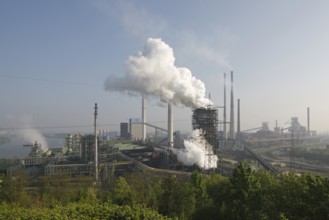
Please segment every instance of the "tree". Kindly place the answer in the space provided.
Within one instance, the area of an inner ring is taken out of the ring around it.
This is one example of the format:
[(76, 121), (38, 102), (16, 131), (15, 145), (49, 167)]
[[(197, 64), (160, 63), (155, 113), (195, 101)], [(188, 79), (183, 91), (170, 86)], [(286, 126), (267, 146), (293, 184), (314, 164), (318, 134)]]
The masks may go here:
[(140, 205), (132, 206), (120, 206), (113, 204), (95, 204), (73, 203), (68, 204), (65, 206), (60, 205), (52, 208), (27, 208), (19, 207), (12, 205), (1, 203), (0, 206), (0, 219), (18, 219), (25, 220), (34, 219), (51, 220), (74, 219), (84, 220), (95, 219), (132, 219), (140, 220), (138, 219), (152, 220), (157, 219), (155, 220), (169, 219), (166, 217), (161, 215), (157, 212), (153, 210), (148, 209)]
[(249, 206), (249, 202), (251, 195), (252, 190), (254, 190), (253, 186), (254, 187), (259, 185), (255, 183), (254, 172), (250, 167), (243, 163), (241, 163), (234, 169), (232, 178), (230, 178), (231, 190), (230, 194), (229, 207), (230, 215), (232, 219), (251, 219), (250, 211)]
[(294, 173), (290, 173), (288, 174), (282, 175), (279, 186), (277, 191), (278, 199), (277, 209), (281, 211), (289, 219), (305, 219), (307, 208), (306, 204), (307, 200), (304, 199), (307, 197), (307, 185), (302, 182), (300, 177)]
[(278, 194), (280, 195), (280, 203), (277, 204), (278, 208), (283, 212), (288, 219), (329, 219), (329, 188), (328, 179), (324, 179), (320, 177), (316, 177), (306, 173), (301, 175), (302, 176), (292, 173), (286, 174), (288, 175), (283, 175), (280, 182), (280, 186), (278, 190)]
[(79, 194), (79, 201), (80, 203), (91, 204), (97, 204), (99, 202), (97, 198), (97, 193), (95, 188), (93, 187), (89, 187), (86, 189), (81, 189)]
[(6, 195), (5, 191), (4, 186), (6, 179), (4, 174), (0, 174), (0, 203), (4, 201), (6, 201)]
[(201, 216), (205, 219), (227, 219), (227, 208), (228, 210), (227, 204), (230, 198), (231, 186), (229, 179), (230, 178), (224, 177), (219, 174), (213, 173), (206, 181), (206, 187), (207, 193), (211, 201), (211, 203), (203, 208), (197, 208), (197, 211), (195, 219), (200, 219), (196, 216)]
[(206, 189), (206, 185), (205, 178), (200, 172), (196, 171), (194, 171), (191, 176), (191, 177), (190, 181), (194, 189), (195, 194), (196, 204), (197, 207), (201, 207), (209, 204), (209, 198)]
[(163, 191), (162, 202), (160, 206), (160, 213), (172, 217), (177, 217), (180, 219), (187, 219), (191, 216), (194, 211), (195, 207), (195, 193), (193, 188), (191, 184), (187, 182), (183, 182), (179, 181), (175, 175), (171, 175), (166, 179), (164, 180), (162, 185)]
[(113, 202), (119, 205), (133, 205), (135, 201), (135, 193), (124, 177), (119, 177), (116, 182), (115, 186), (113, 190), (112, 196)]
[(161, 200), (163, 196), (164, 191), (162, 188), (162, 179), (158, 178), (150, 182), (146, 183), (145, 195), (144, 196), (145, 199), (144, 204), (148, 207), (158, 211), (160, 207), (161, 203)]
[(258, 170), (260, 171), (255, 172), (254, 176), (255, 180), (254, 183), (257, 183), (257, 186), (252, 189), (250, 196), (250, 210), (253, 210), (251, 214), (254, 219), (280, 219), (280, 212), (276, 209), (277, 199), (277, 191), (279, 184), (277, 177), (271, 173), (263, 170)]
[(26, 187), (30, 185), (31, 179), (27, 173), (23, 170), (19, 170), (15, 172), (13, 176), (8, 176), (4, 179), (2, 187), (3, 187), (3, 199), (8, 202), (13, 203), (17, 203), (21, 205), (27, 205), (25, 206), (32, 204), (32, 200), (24, 189)]

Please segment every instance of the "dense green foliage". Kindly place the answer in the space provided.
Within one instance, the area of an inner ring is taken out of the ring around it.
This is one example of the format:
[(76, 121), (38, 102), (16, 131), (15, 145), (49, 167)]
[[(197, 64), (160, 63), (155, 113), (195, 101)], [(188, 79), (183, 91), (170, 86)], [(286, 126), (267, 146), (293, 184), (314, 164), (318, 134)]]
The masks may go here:
[(298, 175), (293, 173), (287, 174), (277, 177), (265, 171), (255, 171), (241, 162), (237, 167), (230, 178), (217, 174), (205, 175), (195, 171), (190, 177), (179, 177), (173, 175), (161, 178), (147, 173), (134, 173), (116, 178), (112, 178), (96, 187), (92, 185), (92, 177), (76, 177), (60, 176), (44, 177), (36, 182), (23, 172), (11, 177), (0, 176), (0, 219), (164, 219), (168, 218), (179, 219), (323, 219), (329, 219), (329, 179), (307, 174)]
[(102, 219), (147, 219), (151, 220), (164, 219), (169, 219), (154, 211), (146, 208), (140, 205), (134, 206), (120, 206), (112, 204), (95, 204), (75, 203), (71, 203), (66, 206), (56, 206), (52, 208), (27, 208), (19, 207), (12, 205), (8, 205), (4, 203), (0, 205), (0, 219), (4, 219), (8, 220), (13, 219), (30, 220), (28, 219), (43, 220), (70, 220), (74, 219), (79, 220)]

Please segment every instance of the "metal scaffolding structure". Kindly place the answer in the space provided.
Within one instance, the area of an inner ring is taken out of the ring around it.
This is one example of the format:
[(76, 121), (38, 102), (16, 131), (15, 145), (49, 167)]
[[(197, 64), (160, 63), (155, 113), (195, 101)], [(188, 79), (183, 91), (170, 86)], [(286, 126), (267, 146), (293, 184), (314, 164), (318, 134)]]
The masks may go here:
[(198, 129), (202, 129), (205, 138), (209, 144), (213, 146), (214, 149), (217, 149), (218, 145), (218, 110), (210, 106), (206, 108), (202, 108), (194, 109), (193, 111), (192, 120), (192, 124), (193, 130)]
[(90, 174), (94, 173), (94, 165), (92, 164), (68, 164), (52, 165), (50, 164), (45, 167), (45, 175), (67, 174), (71, 175), (75, 174), (76, 175), (87, 174), (92, 175)]
[(208, 144), (210, 144), (205, 146), (206, 154), (207, 161), (204, 161), (208, 163), (209, 164), (205, 164), (205, 167), (211, 167), (211, 164), (213, 164), (213, 155), (217, 153), (216, 152), (218, 148), (218, 111), (217, 109), (212, 107), (213, 106), (207, 106), (209, 107), (194, 109), (193, 111), (192, 120), (192, 124), (193, 130), (197, 129), (201, 129), (202, 131), (203, 136), (208, 143)]

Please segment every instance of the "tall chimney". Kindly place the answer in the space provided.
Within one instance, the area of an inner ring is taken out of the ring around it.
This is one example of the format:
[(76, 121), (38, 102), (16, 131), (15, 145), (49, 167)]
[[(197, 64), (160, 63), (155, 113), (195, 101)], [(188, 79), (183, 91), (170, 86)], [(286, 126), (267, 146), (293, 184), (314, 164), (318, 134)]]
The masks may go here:
[(223, 137), (225, 141), (227, 138), (227, 126), (226, 128), (227, 124), (226, 126), (227, 121), (226, 116), (226, 73), (224, 73), (224, 102), (223, 117)]
[(143, 141), (146, 141), (146, 123), (145, 125), (146, 121), (146, 100), (143, 94), (142, 101), (142, 124), (143, 122), (142, 127), (142, 137)]
[(310, 109), (308, 106), (307, 111), (307, 135), (310, 136), (311, 135), (310, 132)]
[(172, 107), (172, 103), (168, 103), (168, 145), (169, 147), (173, 147), (173, 120)]
[(94, 146), (95, 144), (95, 180), (97, 184), (99, 179), (98, 166), (98, 142), (97, 125), (97, 120), (98, 110), (97, 103), (95, 103), (94, 112), (94, 129), (95, 141)]
[(234, 121), (234, 101), (233, 84), (233, 71), (231, 71), (231, 95), (230, 116), (230, 137), (231, 139), (235, 139)]
[(240, 138), (240, 99), (238, 99), (237, 104), (237, 138)]

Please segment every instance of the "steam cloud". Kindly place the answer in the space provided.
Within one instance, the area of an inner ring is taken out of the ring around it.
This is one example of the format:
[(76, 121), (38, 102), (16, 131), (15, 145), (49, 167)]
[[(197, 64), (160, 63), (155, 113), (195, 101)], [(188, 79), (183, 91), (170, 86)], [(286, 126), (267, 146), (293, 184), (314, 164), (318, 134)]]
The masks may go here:
[(23, 127), (24, 129), (15, 131), (15, 135), (16, 135), (18, 139), (20, 144), (32, 144), (32, 145), (37, 141), (40, 145), (41, 143), (41, 149), (43, 153), (47, 151), (48, 149), (48, 145), (46, 139), (42, 134), (42, 133), (32, 127), (36, 127), (34, 122), (33, 124), (33, 119), (32, 115), (27, 114), (23, 114), (21, 115), (6, 115), (6, 122), (8, 127)]
[[(184, 140), (184, 143), (185, 149), (172, 149), (177, 156), (178, 161), (182, 162), (185, 165), (190, 166), (195, 164), (201, 168), (205, 169), (216, 168), (217, 166), (218, 157), (212, 153), (212, 148), (203, 137), (202, 130), (197, 129), (192, 132), (191, 136), (188, 140)], [(208, 159), (211, 159), (211, 164), (208, 163)]]
[(41, 148), (44, 154), (48, 149), (46, 140), (42, 134), (37, 130), (30, 128), (31, 129), (26, 129), (22, 130), (20, 134), (23, 139), (28, 143), (34, 144), (37, 141), (40, 145), (41, 143)]
[(206, 91), (204, 83), (200, 80), (194, 77), (189, 69), (182, 67), (176, 67), (174, 63), (175, 59), (173, 49), (159, 38), (148, 38), (142, 52), (140, 52), (136, 55), (130, 56), (126, 62), (126, 67), (127, 69), (123, 77), (112, 75), (105, 80), (105, 90), (110, 91), (116, 91), (132, 95), (141, 94), (153, 97), (160, 97), (161, 101), (170, 102), (177, 106), (182, 106), (194, 108), (204, 107), (212, 103), (209, 99), (205, 98), (205, 93)]

